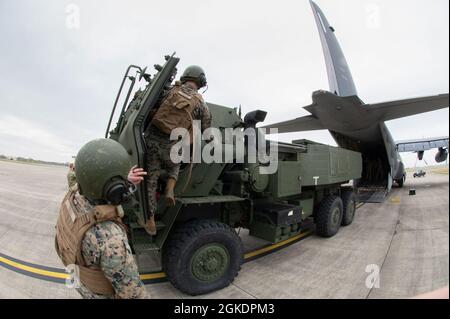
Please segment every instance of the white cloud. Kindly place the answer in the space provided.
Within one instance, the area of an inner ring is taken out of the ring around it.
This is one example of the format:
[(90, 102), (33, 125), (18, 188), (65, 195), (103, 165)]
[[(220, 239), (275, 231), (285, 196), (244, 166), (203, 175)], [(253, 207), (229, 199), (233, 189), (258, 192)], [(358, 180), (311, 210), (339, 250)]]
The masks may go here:
[[(232, 107), (243, 106), (243, 112), (261, 109), (268, 111), (266, 123), (283, 121), (308, 114), (300, 107), (310, 104), (312, 91), (328, 88), (324, 59), (316, 27), (308, 1), (288, 0), (280, 2), (261, 0), (156, 1), (70, 0), (55, 1), (1, 0), (0, 5), (0, 73), (7, 76), (0, 77), (0, 110), (30, 123), (57, 139), (47, 138), (60, 146), (52, 147), (47, 143), (41, 151), (29, 138), (10, 135), (7, 142), (1, 135), (0, 146), (17, 147), (26, 155), (29, 149), (38, 157), (59, 158), (65, 144), (71, 153), (90, 139), (103, 136), (115, 95), (125, 68), (131, 63), (143, 66), (162, 62), (163, 55), (176, 51), (180, 58), (179, 71), (189, 64), (201, 64), (207, 71), (209, 86), (205, 98), (211, 102)], [(448, 0), (317, 0), (336, 32), (351, 69), (361, 98), (369, 103), (449, 92), (449, 71)], [(395, 139), (448, 135), (448, 109), (387, 123)], [(335, 144), (328, 132), (309, 132), (282, 136), (283, 140), (306, 138), (324, 143)], [(66, 6), (71, 2), (80, 7), (80, 29), (66, 29)], [(379, 28), (367, 28), (368, 8), (379, 6), (380, 21)]]
[(48, 129), (41, 127), (37, 124), (27, 120), (8, 115), (2, 115), (0, 118), (0, 153), (7, 155), (23, 156), (25, 157), (34, 156), (35, 159), (48, 160), (70, 161), (72, 155), (74, 155), (75, 149), (73, 145), (68, 141), (51, 133)]

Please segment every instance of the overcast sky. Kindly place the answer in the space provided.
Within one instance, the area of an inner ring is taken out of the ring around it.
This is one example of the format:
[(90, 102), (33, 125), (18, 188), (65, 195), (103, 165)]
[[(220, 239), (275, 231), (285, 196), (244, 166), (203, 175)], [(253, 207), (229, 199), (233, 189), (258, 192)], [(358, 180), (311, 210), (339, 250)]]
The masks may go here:
[[(207, 72), (209, 89), (204, 96), (207, 101), (232, 107), (242, 105), (244, 113), (260, 108), (269, 112), (266, 123), (277, 122), (309, 114), (302, 107), (310, 104), (312, 91), (329, 88), (322, 49), (308, 0), (282, 1), (205, 0), (201, 1), (122, 1), (0, 0), (0, 154), (30, 157), (43, 160), (68, 161), (86, 141), (103, 136), (118, 87), (128, 64), (147, 66), (163, 62), (163, 56), (176, 51), (181, 60), (179, 70), (190, 64), (200, 64)], [(449, 92), (449, 0), (316, 0), (334, 27), (352, 72), (361, 99), (369, 103)], [(395, 140), (449, 135), (448, 109), (387, 122)], [(283, 141), (306, 138), (333, 145), (334, 141), (327, 131), (281, 135)], [(407, 166), (415, 165), (415, 155), (403, 154)], [(425, 155), (429, 163), (435, 163), (433, 150)]]

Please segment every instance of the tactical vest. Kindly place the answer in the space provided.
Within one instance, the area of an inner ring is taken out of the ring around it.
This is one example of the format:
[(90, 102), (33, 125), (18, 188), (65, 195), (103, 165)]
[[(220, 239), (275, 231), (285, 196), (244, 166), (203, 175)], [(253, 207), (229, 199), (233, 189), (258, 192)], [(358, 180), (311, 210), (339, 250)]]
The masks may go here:
[(164, 133), (170, 135), (173, 129), (178, 128), (184, 128), (191, 132), (192, 124), (192, 112), (197, 105), (203, 101), (201, 96), (199, 93), (189, 94), (182, 90), (182, 84), (177, 83), (168, 93), (164, 98), (158, 110), (152, 120), (152, 124)]
[[(109, 221), (115, 222), (122, 227), (124, 226), (121, 220), (123, 213), (121, 206), (103, 205), (95, 206), (87, 213), (80, 210), (74, 202), (76, 191), (70, 190), (67, 194), (62, 202), (56, 226), (55, 248), (60, 258), (65, 266), (72, 265), (77, 265), (79, 268), (80, 281), (90, 290), (94, 293), (104, 295), (115, 295), (115, 292), (110, 282), (104, 275), (99, 267), (86, 266), (81, 250), (82, 241), (86, 232), (93, 226), (100, 222)], [(81, 207), (85, 204), (82, 199), (77, 199), (77, 204)]]

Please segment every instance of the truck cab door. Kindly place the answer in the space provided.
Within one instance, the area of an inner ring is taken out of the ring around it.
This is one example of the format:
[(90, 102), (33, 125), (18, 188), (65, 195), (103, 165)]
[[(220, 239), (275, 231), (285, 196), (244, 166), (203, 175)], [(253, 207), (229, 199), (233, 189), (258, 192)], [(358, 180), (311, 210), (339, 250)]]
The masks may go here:
[[(123, 122), (119, 121), (117, 133), (115, 136), (110, 135), (110, 138), (116, 139), (121, 144), (122, 144), (128, 153), (133, 164), (146, 169), (146, 147), (144, 139), (144, 132), (149, 122), (151, 112), (155, 107), (161, 95), (165, 89), (169, 88), (176, 74), (176, 66), (180, 59), (173, 56), (166, 56), (166, 63), (162, 66), (154, 66), (158, 71), (142, 93), (143, 96), (139, 103), (135, 103), (131, 109), (123, 110), (120, 116)], [(147, 184), (144, 182), (139, 185), (135, 194), (136, 200), (130, 205), (124, 207), (127, 213), (132, 210), (140, 222), (145, 222), (147, 218), (148, 207), (147, 190)]]

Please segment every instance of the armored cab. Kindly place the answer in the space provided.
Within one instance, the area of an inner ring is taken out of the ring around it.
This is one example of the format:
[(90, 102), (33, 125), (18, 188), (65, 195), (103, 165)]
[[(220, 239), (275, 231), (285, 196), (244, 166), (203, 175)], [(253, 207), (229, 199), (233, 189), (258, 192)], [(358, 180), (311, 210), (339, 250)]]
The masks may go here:
[[(251, 144), (248, 136), (234, 138), (242, 142), (242, 147), (235, 147), (226, 137), (226, 129), (233, 129), (238, 132), (253, 128), (265, 119), (266, 112), (258, 111), (247, 114), (243, 120), (236, 109), (208, 103), (213, 119), (212, 126), (218, 129), (223, 137), (214, 152), (219, 152), (223, 161), (191, 163), (183, 164), (175, 192), (177, 205), (167, 208), (161, 199), (156, 215), (157, 236), (149, 236), (143, 227), (148, 211), (146, 184), (140, 184), (132, 201), (125, 206), (125, 222), (129, 225), (133, 250), (138, 256), (157, 252), (161, 267), (173, 285), (184, 292), (194, 295), (210, 292), (227, 286), (236, 277), (243, 259), (243, 248), (241, 240), (234, 229), (247, 228), (250, 235), (274, 243), (294, 237), (307, 228), (315, 227), (318, 235), (328, 237), (335, 235), (341, 225), (350, 225), (355, 212), (356, 198), (349, 181), (361, 178), (362, 162), (360, 153), (317, 143), (307, 140), (299, 140), (288, 143), (270, 141), (267, 137), (256, 134), (255, 143)], [(106, 135), (120, 142), (128, 152), (131, 162), (145, 168), (146, 149), (143, 134), (157, 105), (158, 99), (174, 80), (178, 58), (167, 56), (165, 66), (155, 66), (157, 73), (151, 78), (144, 69), (132, 66), (128, 69), (118, 94)], [(110, 131), (110, 125), (126, 79), (130, 79), (131, 83), (115, 128)], [(145, 89), (136, 93), (133, 101), (129, 100), (136, 78), (143, 78), (148, 82)], [(259, 152), (263, 145), (277, 150), (268, 155), (269, 162), (263, 162)], [(160, 189), (162, 194), (165, 184), (165, 173), (161, 172)], [(250, 145), (257, 145), (257, 156), (250, 151)], [(277, 170), (269, 171), (269, 165), (275, 161)], [(136, 77), (129, 74), (134, 69), (138, 70)], [(202, 140), (202, 148), (208, 143)]]

